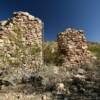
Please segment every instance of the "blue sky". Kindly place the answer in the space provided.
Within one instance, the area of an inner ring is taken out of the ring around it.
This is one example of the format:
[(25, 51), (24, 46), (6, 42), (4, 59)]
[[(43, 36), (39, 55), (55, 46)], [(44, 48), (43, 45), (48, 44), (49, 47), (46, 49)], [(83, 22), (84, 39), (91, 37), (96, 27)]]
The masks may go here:
[(86, 36), (89, 41), (93, 41), (100, 42), (100, 0), (0, 0), (0, 20), (6, 19), (11, 17), (11, 16), (14, 11), (27, 11), (33, 15), (39, 17), (44, 23), (44, 30), (45, 40), (56, 40), (57, 34), (58, 33), (65, 30), (65, 29), (70, 27), (84, 30), (86, 34)]

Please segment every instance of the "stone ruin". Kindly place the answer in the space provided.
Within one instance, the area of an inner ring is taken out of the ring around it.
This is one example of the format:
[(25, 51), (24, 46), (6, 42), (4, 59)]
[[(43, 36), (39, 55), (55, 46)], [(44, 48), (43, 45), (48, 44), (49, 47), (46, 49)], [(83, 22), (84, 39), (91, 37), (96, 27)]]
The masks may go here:
[[(34, 69), (34, 71), (35, 71), (39, 70), (43, 63), (43, 53), (42, 49), (43, 39), (43, 24), (41, 20), (40, 19), (33, 16), (26, 12), (15, 12), (12, 18), (4, 21), (0, 21), (0, 67), (15, 66), (23, 66), (28, 69)], [(75, 66), (79, 66), (86, 63), (90, 63), (93, 56), (88, 49), (87, 43), (83, 31), (69, 28), (63, 32), (61, 32), (58, 36), (58, 50), (61, 55), (63, 55), (63, 62), (62, 66), (66, 66), (68, 67)]]
[[(52, 66), (54, 67), (49, 66), (50, 69), (45, 69), (48, 71), (43, 70), (45, 75), (42, 76), (40, 73), (37, 75), (32, 73), (37, 72), (42, 68), (43, 62), (43, 52), (42, 48), (43, 40), (43, 24), (41, 20), (33, 16), (26, 12), (15, 12), (13, 17), (11, 19), (4, 21), (0, 21), (0, 89), (1, 93), (0, 97), (2, 98), (2, 93), (6, 93), (3, 95), (7, 98), (2, 100), (8, 100), (8, 98), (12, 98), (9, 100), (16, 99), (24, 100), (29, 100), (29, 98), (33, 100), (52, 100), (55, 98), (51, 99), (53, 94), (54, 95), (56, 100), (70, 99), (72, 98), (69, 98), (73, 93), (77, 95), (77, 91), (79, 96), (81, 93), (81, 97), (82, 99), (82, 94), (87, 93), (89, 93), (89, 98), (92, 90), (96, 94), (95, 90), (96, 91), (99, 92), (98, 88), (99, 86), (99, 80), (95, 77), (100, 74), (98, 74), (94, 72), (85, 73), (85, 70), (84, 70), (78, 67), (85, 64), (91, 63), (93, 57), (94, 57), (88, 49), (87, 43), (83, 31), (69, 28), (63, 32), (61, 32), (58, 36), (58, 51), (60, 55), (58, 57), (58, 53), (57, 52), (57, 57), (62, 59), (63, 61), (62, 65), (64, 69), (68, 67), (73, 68), (79, 68), (78, 73), (78, 74), (71, 70), (71, 72), (67, 72), (64, 70), (67, 73), (58, 70), (60, 69), (56, 66)], [(50, 45), (50, 49), (53, 53), (56, 49), (57, 51), (57, 45), (56, 43), (52, 45)], [(66, 99), (64, 94), (66, 93), (67, 97)], [(32, 93), (35, 89), (36, 93)], [(94, 83), (97, 86), (93, 87)], [(42, 92), (40, 89), (43, 89), (43, 93)], [(36, 91), (38, 87), (39, 91)], [(98, 95), (97, 93), (97, 95), (93, 95), (93, 97)], [(44, 92), (45, 88), (47, 91)], [(48, 90), (52, 91), (52, 93), (49, 91)], [(67, 81), (65, 80), (68, 79)]]
[(83, 65), (86, 64), (90, 64), (92, 60), (93, 56), (89, 50), (88, 49), (88, 48), (84, 32), (82, 30), (78, 30), (71, 28), (66, 29), (64, 32), (59, 33), (58, 38), (58, 50), (61, 55), (63, 55), (62, 59), (63, 59), (62, 67), (63, 66), (70, 67), (70, 68), (74, 66), (78, 67)]
[(32, 68), (39, 69), (41, 65), (42, 67), (43, 62), (42, 55), (42, 36), (43, 24), (41, 20), (40, 19), (33, 16), (26, 12), (21, 12), (15, 12), (13, 13), (13, 17), (10, 19), (2, 21), (0, 21), (0, 67), (15, 66), (23, 66), (29, 69), (34, 69)]

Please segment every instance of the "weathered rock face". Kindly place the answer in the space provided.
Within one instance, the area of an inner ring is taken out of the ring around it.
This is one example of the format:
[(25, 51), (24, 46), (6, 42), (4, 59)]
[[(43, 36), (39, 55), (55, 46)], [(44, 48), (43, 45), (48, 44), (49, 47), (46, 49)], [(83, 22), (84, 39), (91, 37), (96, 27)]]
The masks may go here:
[(65, 31), (60, 33), (58, 36), (58, 48), (59, 52), (63, 55), (64, 63), (63, 61), (63, 66), (71, 67), (72, 66), (79, 66), (90, 63), (91, 61), (93, 56), (88, 49), (87, 43), (85, 38), (84, 33), (83, 31), (69, 28), (70, 29), (65, 30)]
[(28, 69), (32, 69), (36, 70), (40, 68), (43, 62), (42, 55), (42, 34), (43, 24), (41, 20), (33, 16), (26, 12), (16, 12), (12, 15), (14, 16), (10, 19), (5, 21), (1, 21), (0, 24), (0, 67), (5, 67), (10, 66), (15, 67), (13, 66), (21, 67), (23, 66)]

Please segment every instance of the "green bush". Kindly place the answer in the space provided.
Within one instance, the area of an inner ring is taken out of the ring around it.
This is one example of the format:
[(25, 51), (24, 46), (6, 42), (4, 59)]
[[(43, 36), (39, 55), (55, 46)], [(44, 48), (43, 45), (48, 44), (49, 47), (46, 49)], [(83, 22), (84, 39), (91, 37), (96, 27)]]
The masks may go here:
[(88, 46), (90, 51), (94, 53), (98, 60), (100, 60), (100, 44), (96, 43), (94, 44), (89, 44)]
[(57, 42), (53, 41), (48, 41), (50, 42), (45, 42), (43, 46), (44, 58), (45, 65), (46, 64), (52, 64), (57, 65), (61, 65), (63, 61), (63, 55), (60, 55), (58, 51)]

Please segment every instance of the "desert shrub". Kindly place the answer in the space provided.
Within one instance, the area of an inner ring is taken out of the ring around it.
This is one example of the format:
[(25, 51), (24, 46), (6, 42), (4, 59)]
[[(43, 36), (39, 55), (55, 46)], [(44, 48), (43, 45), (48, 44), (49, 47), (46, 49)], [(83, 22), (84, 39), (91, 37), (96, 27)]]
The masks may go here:
[(51, 41), (53, 42), (45, 42), (43, 46), (43, 50), (44, 54), (43, 52), (44, 56), (44, 62), (47, 64), (51, 63), (55, 63), (55, 61), (57, 54), (56, 56), (57, 52), (56, 46), (55, 42)]
[(58, 53), (57, 42), (53, 41), (48, 41), (50, 42), (45, 42), (43, 45), (43, 50), (44, 54), (43, 52), (44, 56), (44, 60), (45, 64), (49, 64), (60, 65), (63, 61), (63, 55), (60, 55), (59, 51)]
[(96, 43), (94, 44), (89, 44), (89, 50), (94, 53), (98, 60), (100, 60), (100, 44)]

